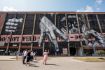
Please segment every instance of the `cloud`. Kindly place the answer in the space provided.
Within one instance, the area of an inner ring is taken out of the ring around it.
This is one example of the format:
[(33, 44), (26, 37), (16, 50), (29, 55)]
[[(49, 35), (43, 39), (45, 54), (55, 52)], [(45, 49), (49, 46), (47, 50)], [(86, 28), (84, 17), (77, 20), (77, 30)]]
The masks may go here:
[(101, 4), (105, 1), (103, 0), (95, 0), (96, 5), (95, 9), (97, 10), (95, 11), (100, 11), (101, 9), (100, 5), (101, 7)]
[(96, 0), (97, 5), (98, 4), (102, 4), (103, 0)]
[(94, 11), (92, 6), (87, 6), (89, 5), (85, 6), (86, 7), (79, 10), (76, 11), (78, 12), (93, 12)]
[(100, 9), (101, 8), (97, 7), (96, 10), (99, 11)]
[(4, 8), (3, 6), (3, 11), (17, 11), (17, 9), (13, 7), (11, 7), (5, 6)]

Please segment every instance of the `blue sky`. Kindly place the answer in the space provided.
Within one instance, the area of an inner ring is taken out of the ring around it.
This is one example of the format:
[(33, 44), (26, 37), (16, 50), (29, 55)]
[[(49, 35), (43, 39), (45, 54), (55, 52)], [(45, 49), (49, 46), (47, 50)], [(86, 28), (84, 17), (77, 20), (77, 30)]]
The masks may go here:
[(67, 11), (71, 12), (69, 11), (82, 12), (105, 12), (105, 0), (2, 0), (0, 3), (0, 11)]

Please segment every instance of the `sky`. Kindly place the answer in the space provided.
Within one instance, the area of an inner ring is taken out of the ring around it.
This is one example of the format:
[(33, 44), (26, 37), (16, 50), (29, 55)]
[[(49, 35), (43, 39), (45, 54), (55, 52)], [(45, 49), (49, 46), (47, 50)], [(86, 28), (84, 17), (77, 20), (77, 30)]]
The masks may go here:
[(62, 11), (66, 12), (64, 11), (71, 12), (105, 12), (105, 0), (3, 0), (1, 1), (0, 2), (0, 11)]

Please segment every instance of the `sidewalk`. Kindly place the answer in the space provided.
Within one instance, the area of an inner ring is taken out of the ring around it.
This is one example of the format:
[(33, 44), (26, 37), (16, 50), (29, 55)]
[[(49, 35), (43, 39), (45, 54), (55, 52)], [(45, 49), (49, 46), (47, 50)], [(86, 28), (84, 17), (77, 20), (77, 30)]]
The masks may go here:
[(15, 61), (16, 60), (16, 56), (0, 56), (0, 61)]
[[(105, 70), (105, 62), (87, 62), (79, 61), (72, 58), (74, 57), (49, 57), (47, 65), (43, 65), (42, 62), (42, 57), (39, 58), (41, 59), (37, 61), (39, 62), (31, 62), (32, 65), (30, 66), (23, 65), (21, 60), (15, 61), (0, 61), (0, 70)], [(11, 59), (12, 58), (14, 58), (12, 57), (10, 58), (10, 57), (7, 58), (9, 58)], [(1, 60), (1, 56), (0, 58)]]

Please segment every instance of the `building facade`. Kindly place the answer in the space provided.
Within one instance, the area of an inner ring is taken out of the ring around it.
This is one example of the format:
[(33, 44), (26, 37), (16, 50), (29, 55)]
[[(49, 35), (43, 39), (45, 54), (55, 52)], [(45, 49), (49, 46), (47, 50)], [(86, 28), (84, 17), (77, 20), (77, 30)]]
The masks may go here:
[[(59, 47), (59, 55), (63, 54), (66, 55), (76, 56), (87, 55), (91, 55), (93, 52), (93, 48), (90, 46), (86, 46), (85, 42), (83, 40), (82, 34), (83, 34), (82, 30), (82, 26), (85, 24), (87, 25), (87, 29), (92, 29), (96, 31), (102, 35), (104, 36), (105, 30), (105, 12), (0, 12), (0, 51), (1, 55), (4, 51), (8, 51), (12, 53), (18, 51), (22, 52), (25, 49), (29, 49), (34, 50), (38, 52), (37, 55), (42, 55), (43, 49), (48, 49), (50, 53), (50, 55), (54, 55), (55, 50), (52, 44), (48, 39), (47, 37), (45, 38), (43, 44), (39, 48), (38, 43), (40, 36), (40, 22), (42, 17), (45, 16), (53, 23), (53, 25), (68, 37), (68, 39), (69, 40), (65, 41), (56, 33), (55, 32), (57, 42)], [(105, 50), (105, 48), (97, 45), (96, 50)]]

